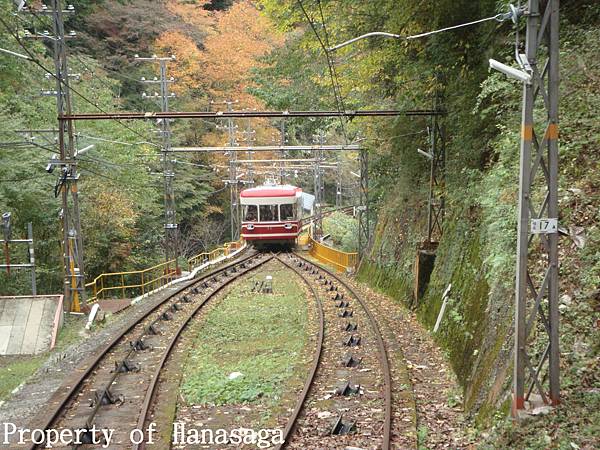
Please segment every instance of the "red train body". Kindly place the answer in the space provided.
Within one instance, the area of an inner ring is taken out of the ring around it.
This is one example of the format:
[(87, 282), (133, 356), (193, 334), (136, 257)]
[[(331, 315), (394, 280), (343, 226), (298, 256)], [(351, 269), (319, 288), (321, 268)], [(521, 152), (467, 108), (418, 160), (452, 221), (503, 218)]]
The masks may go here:
[(243, 190), (240, 194), (240, 203), (243, 209), (241, 236), (250, 243), (256, 246), (263, 246), (273, 244), (290, 246), (294, 245), (301, 229), (302, 209), (302, 192), (301, 188), (289, 185), (265, 185)]

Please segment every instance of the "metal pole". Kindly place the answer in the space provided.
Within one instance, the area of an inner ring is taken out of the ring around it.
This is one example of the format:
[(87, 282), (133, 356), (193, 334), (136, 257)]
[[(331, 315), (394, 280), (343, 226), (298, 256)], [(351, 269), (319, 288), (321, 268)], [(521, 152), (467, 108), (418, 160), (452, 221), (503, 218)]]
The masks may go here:
[[(430, 182), (428, 200), (428, 220), (427, 243), (438, 243), (443, 233), (443, 222), (445, 214), (445, 161), (446, 157), (445, 144), (445, 131), (442, 124), (443, 116), (431, 115), (430, 138)], [(437, 111), (441, 109), (443, 94), (441, 89), (438, 85), (434, 98), (433, 108)]]
[[(237, 157), (237, 152), (231, 152), (229, 160), (229, 173), (230, 195), (231, 236), (233, 241), (239, 240), (240, 230), (240, 214), (238, 192), (237, 165), (236, 163)], [(227, 118), (227, 125), (229, 140), (229, 145), (232, 147), (236, 147), (236, 132), (234, 122), (232, 118)], [(227, 111), (233, 111), (233, 101), (227, 99)]]
[(323, 234), (322, 213), (322, 205), (324, 201), (324, 196), (323, 173), (321, 165), (322, 164), (323, 152), (320, 147), (324, 145), (325, 141), (325, 135), (321, 129), (316, 137), (316, 143), (319, 145), (313, 150), (314, 168), (314, 181), (315, 203), (315, 208), (314, 235), (317, 239), (321, 238)]
[(10, 258), (9, 241), (5, 239), (4, 245), (5, 263), (7, 276), (10, 277)]
[(358, 241), (359, 253), (359, 257), (363, 258), (366, 254), (370, 238), (369, 219), (368, 179), (368, 153), (366, 149), (362, 149), (359, 156), (360, 162), (360, 178), (359, 201), (358, 211), (359, 229)]
[[(548, 33), (549, 43), (549, 64), (548, 77), (549, 103), (548, 146), (549, 186), (548, 217), (558, 218), (558, 157), (559, 91), (560, 80), (559, 67), (559, 0), (551, 0), (546, 8), (551, 8), (550, 29)], [(551, 274), (549, 282), (549, 311), (550, 323), (549, 386), (551, 403), (556, 406), (560, 401), (560, 365), (559, 336), (559, 284), (558, 267), (559, 263), (558, 252), (558, 232), (549, 235), (549, 263), (551, 270)]]
[[(68, 161), (62, 166), (61, 197), (62, 204), (63, 240), (65, 275), (64, 286), (65, 304), (67, 309), (71, 309), (72, 305), (79, 302), (79, 297), (85, 302), (85, 279), (83, 246), (78, 199), (78, 189), (77, 184), (78, 178), (74, 139), (73, 120), (67, 117), (72, 116), (72, 108), (69, 84), (69, 79), (62, 4), (62, 0), (53, 0), (52, 5), (54, 44), (54, 61), (57, 81), (56, 86), (57, 109), (59, 118), (58, 136), (60, 157), (61, 161)], [(71, 235), (75, 241), (75, 245), (68, 245)]]
[[(165, 261), (176, 260), (176, 270), (179, 270), (178, 261), (179, 254), (178, 237), (178, 226), (176, 218), (176, 204), (174, 188), (174, 182), (175, 174), (174, 170), (170, 123), (172, 119), (167, 117), (162, 117), (160, 120), (161, 127), (160, 132), (163, 143), (162, 154), (164, 185), (164, 218), (165, 240)], [(169, 113), (169, 99), (175, 96), (169, 92), (169, 84), (174, 82), (173, 78), (168, 78), (167, 69), (167, 63), (174, 60), (174, 57), (140, 57), (136, 56), (136, 60), (142, 61), (159, 62), (160, 79), (150, 80), (142, 79), (143, 82), (149, 84), (159, 84), (160, 88), (160, 94), (154, 96), (143, 94), (143, 98), (154, 98), (160, 100), (161, 112), (166, 114)]]
[[(166, 262), (175, 259), (176, 263), (176, 271), (178, 268), (178, 226), (176, 220), (176, 208), (174, 188), (174, 175), (173, 158), (171, 150), (171, 140), (170, 119), (164, 118), (162, 122), (163, 145), (165, 152), (163, 156), (164, 183), (165, 199), (165, 220), (166, 244)], [(169, 112), (169, 81), (167, 77), (167, 60), (161, 58), (160, 63), (161, 97), (161, 110), (165, 112)]]
[(33, 238), (32, 223), (28, 223), (27, 228), (29, 244), (28, 242), (29, 263), (31, 264), (31, 277), (32, 295), (35, 296), (37, 295), (36, 277), (35, 260)]
[[(285, 129), (286, 124), (285, 119), (282, 119), (280, 126), (280, 144), (282, 148), (280, 152), (280, 157), (282, 160), (286, 158), (287, 152), (283, 148), (286, 144), (287, 141), (286, 136), (286, 127)], [(280, 184), (284, 184), (285, 174), (285, 166), (282, 161), (279, 165), (279, 174)]]
[(343, 188), (343, 183), (342, 160), (342, 156), (339, 151), (336, 155), (337, 164), (336, 179), (336, 207), (341, 207), (343, 202), (343, 196), (342, 192)]
[[(556, 405), (559, 401), (559, 367), (558, 256), (558, 107), (559, 85), (559, 0), (529, 0), (527, 13), (526, 59), (533, 75), (531, 83), (524, 83), (523, 92), (522, 128), (520, 156), (520, 183), (519, 190), (515, 314), (515, 333), (513, 395), (513, 414), (517, 418), (534, 388), (545, 403)], [(535, 338), (547, 340), (546, 349), (538, 353), (530, 342), (537, 317), (543, 325)], [(546, 113), (545, 117), (535, 111), (538, 95), (546, 97), (541, 104)], [(544, 384), (547, 378), (549, 386), (549, 396)], [(545, 43), (548, 51), (540, 49)]]
[[(247, 150), (247, 157), (250, 162), (248, 166), (248, 173), (247, 175), (250, 182), (251, 180), (251, 186), (254, 185), (254, 166), (252, 161), (254, 152), (251, 150)], [(256, 133), (252, 129), (252, 125), (250, 120), (248, 118), (247, 122), (247, 126), (245, 134), (245, 141), (247, 145), (251, 145), (255, 138), (252, 136)]]

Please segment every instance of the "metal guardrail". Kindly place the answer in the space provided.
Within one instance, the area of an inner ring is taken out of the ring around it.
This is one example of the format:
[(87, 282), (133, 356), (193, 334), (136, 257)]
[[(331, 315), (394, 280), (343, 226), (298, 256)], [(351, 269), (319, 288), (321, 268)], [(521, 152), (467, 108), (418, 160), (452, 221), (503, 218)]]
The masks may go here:
[[(99, 274), (92, 282), (88, 282), (85, 286), (89, 293), (88, 303), (93, 303), (100, 299), (120, 297), (125, 298), (130, 298), (138, 296), (159, 288), (169, 283), (181, 275), (177, 270), (175, 259), (141, 270)], [(205, 263), (227, 255), (243, 246), (243, 240), (228, 243), (210, 252), (201, 253), (192, 257), (187, 260), (188, 266), (190, 270)]]
[(150, 291), (158, 288), (168, 283), (179, 276), (177, 273), (175, 260), (170, 260), (143, 270), (118, 272), (112, 273), (105, 273), (98, 275), (92, 282), (85, 284), (86, 288), (89, 292), (88, 303), (92, 303), (100, 299), (117, 297), (126, 298), (133, 297)]
[(298, 236), (297, 241), (298, 245), (303, 246), (308, 245), (310, 242), (310, 236), (307, 234), (302, 234)]
[(232, 252), (237, 250), (244, 245), (243, 239), (238, 240), (240, 241), (226, 243), (222, 246), (210, 252), (204, 252), (194, 256), (188, 259), (188, 263), (190, 270), (194, 269), (196, 267), (224, 256), (228, 256)]
[(311, 256), (316, 258), (323, 262), (334, 266), (338, 271), (343, 272), (350, 268), (356, 268), (358, 261), (358, 253), (350, 253), (337, 250), (316, 241), (311, 237), (309, 237), (309, 242), (311, 246), (310, 251)]

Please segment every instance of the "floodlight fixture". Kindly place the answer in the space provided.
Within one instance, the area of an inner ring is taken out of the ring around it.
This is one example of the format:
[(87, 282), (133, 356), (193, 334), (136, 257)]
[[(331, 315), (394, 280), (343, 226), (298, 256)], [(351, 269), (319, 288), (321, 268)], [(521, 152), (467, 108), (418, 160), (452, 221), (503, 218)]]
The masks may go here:
[(490, 59), (489, 64), (490, 68), (497, 70), (506, 75), (507, 77), (515, 79), (528, 84), (530, 83), (532, 78), (531, 74), (504, 64), (494, 59)]

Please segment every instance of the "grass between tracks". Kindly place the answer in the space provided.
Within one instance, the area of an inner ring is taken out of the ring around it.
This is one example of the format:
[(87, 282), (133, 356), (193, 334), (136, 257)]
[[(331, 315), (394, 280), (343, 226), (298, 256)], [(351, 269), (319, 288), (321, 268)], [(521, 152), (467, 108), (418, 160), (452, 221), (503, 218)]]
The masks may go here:
[[(268, 269), (264, 270), (234, 287), (223, 302), (209, 313), (188, 360), (182, 385), (182, 392), (188, 404), (221, 405), (247, 403), (266, 400), (274, 402), (281, 398), (284, 384), (294, 373), (301, 360), (300, 356), (308, 340), (307, 327), (307, 305), (304, 292), (289, 271), (280, 266), (267, 265)], [(255, 280), (263, 280), (268, 273), (273, 276), (273, 294), (255, 293), (250, 292)], [(234, 372), (242, 373), (237, 378), (229, 379)]]

